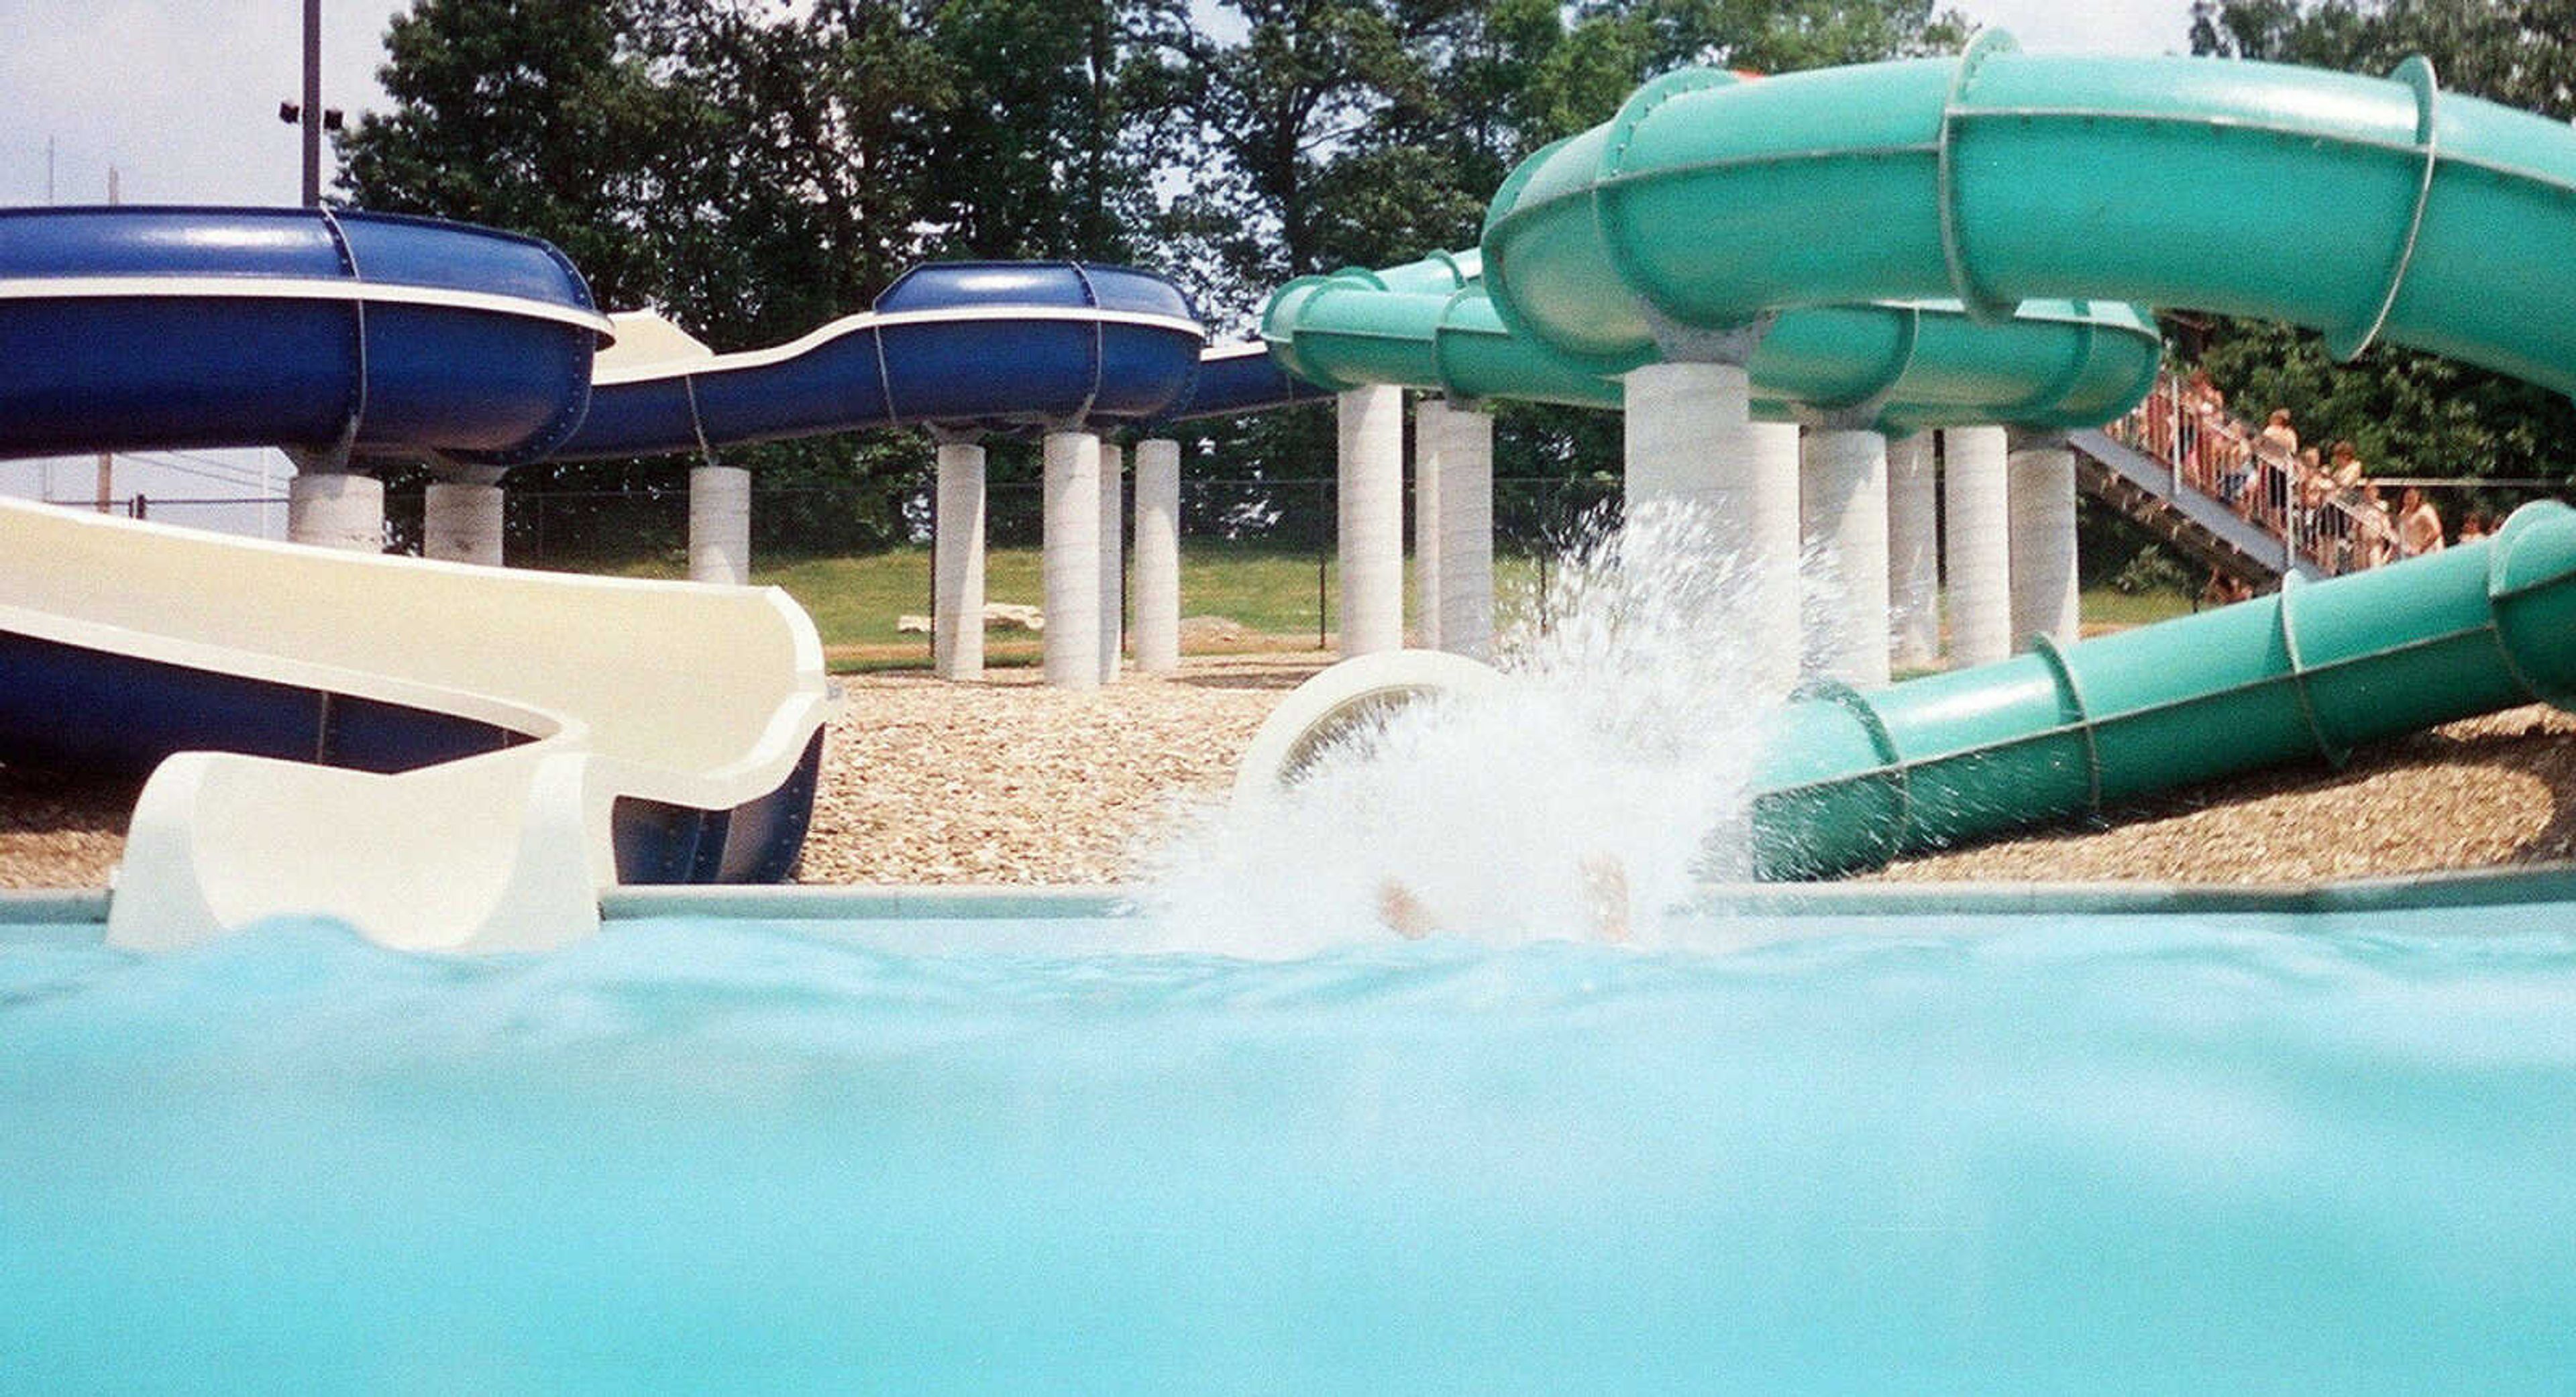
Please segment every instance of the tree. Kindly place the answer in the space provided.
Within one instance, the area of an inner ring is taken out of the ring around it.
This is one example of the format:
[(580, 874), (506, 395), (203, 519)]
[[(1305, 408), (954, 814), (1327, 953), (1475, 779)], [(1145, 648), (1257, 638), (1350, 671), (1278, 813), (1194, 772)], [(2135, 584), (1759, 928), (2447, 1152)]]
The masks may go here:
[[(1644, 79), (1685, 62), (1781, 69), (1933, 51), (1957, 44), (1965, 27), (1923, 0), (1599, 0), (1570, 8), (1548, 0), (1226, 0), (1230, 24), (1204, 28), (1168, 19), (1154, 35), (1170, 110), (1180, 113), (1178, 187), (1162, 222), (1167, 264), (1192, 280), (1221, 328), (1230, 305), (1240, 325), (1284, 279), (1346, 266), (1379, 266), (1476, 244), (1490, 196), (1518, 162), (1549, 142), (1608, 119)], [(1586, 477), (1618, 460), (1615, 417), (1541, 405), (1507, 405), (1498, 468), (1502, 473)], [(1211, 432), (1217, 461), (1248, 479), (1280, 479), (1329, 470), (1331, 421), (1320, 411), (1258, 418)], [(1292, 490), (1278, 498), (1281, 530), (1321, 533), (1314, 495)]]
[(657, 104), (649, 51), (632, 40), (641, 15), (630, 0), (421, 0), (411, 12), (394, 17), (385, 37), (387, 60), (378, 73), (393, 104), (339, 137), (340, 188), (370, 208), (458, 219), (546, 236), (574, 259), (603, 301), (630, 303), (653, 292), (661, 277), (638, 235), (637, 207), (646, 200)]
[[(2220, 317), (2211, 333), (2203, 362), (2232, 400), (2256, 412), (2287, 406), (2308, 440), (2350, 439), (2377, 474), (2564, 478), (2576, 471), (2576, 409), (2555, 393), (2480, 368), (2394, 345), (2376, 346), (2354, 364), (2335, 365), (2316, 332), (2275, 323)], [(2384, 74), (2414, 52), (2431, 58), (2444, 87), (2563, 119), (2576, 114), (2576, 0), (2391, 0), (2381, 4), (2361, 0), (2199, 0), (2193, 7), (2191, 37), (2194, 53)]]
[[(603, 306), (660, 309), (720, 350), (779, 343), (860, 308), (933, 245), (926, 215), (937, 207), (934, 117), (954, 102), (954, 77), (911, 10), (864, 0), (823, 0), (798, 14), (739, 0), (424, 0), (389, 26), (383, 81), (394, 103), (343, 136), (341, 190), (357, 204), (504, 226), (552, 240), (583, 270)], [(884, 481), (910, 482), (920, 469), (918, 444), (859, 436), (735, 449), (727, 460), (754, 468), (768, 500), (755, 519), (766, 545), (840, 549), (902, 537), (907, 527)], [(681, 458), (534, 467), (521, 477), (536, 488), (655, 493), (677, 490)], [(606, 536), (626, 526), (606, 507), (551, 516), (550, 547), (585, 548), (584, 521)]]
[(2562, 119), (2576, 116), (2576, 0), (2319, 0), (2194, 0), (2190, 40), (2195, 54), (2284, 62), (2349, 71), (2384, 72), (2418, 52), (2433, 59), (2445, 87)]
[[(1220, 337), (1246, 330), (1272, 289), (1296, 274), (1401, 261), (1477, 242), (1487, 201), (1512, 166), (1545, 143), (1609, 117), (1642, 79), (1682, 62), (1786, 68), (1926, 51), (1956, 43), (1961, 25), (1910, 0), (1260, 0), (422, 0), (388, 32), (388, 108), (343, 138), (343, 192), (361, 203), (502, 225), (553, 239), (585, 270), (604, 304), (659, 308), (721, 351), (778, 343), (863, 306), (907, 265), (936, 257), (1132, 260), (1175, 276)], [(926, 459), (917, 441), (875, 434), (730, 452), (792, 498), (756, 513), (766, 539), (833, 547), (897, 536), (908, 526), (896, 502)], [(1226, 470), (1255, 481), (1328, 473), (1330, 421), (1313, 411), (1218, 425), (1203, 433)], [(1579, 475), (1616, 459), (1615, 425), (1599, 414), (1514, 406), (1501, 469)], [(678, 477), (671, 461), (548, 468), (557, 484), (671, 490)], [(997, 482), (1030, 468), (1009, 448), (994, 457)], [(1288, 510), (1283, 527), (1321, 526)]]

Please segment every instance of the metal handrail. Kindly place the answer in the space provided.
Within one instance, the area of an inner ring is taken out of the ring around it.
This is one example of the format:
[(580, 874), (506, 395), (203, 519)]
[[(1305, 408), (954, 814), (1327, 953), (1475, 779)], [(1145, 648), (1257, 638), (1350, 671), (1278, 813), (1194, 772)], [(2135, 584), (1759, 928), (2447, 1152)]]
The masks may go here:
[(2337, 491), (2319, 499), (2295, 477), (2296, 460), (2276, 460), (2258, 448), (2259, 435), (2245, 421), (2223, 412), (2210, 413), (2192, 404), (2188, 384), (2172, 370), (2160, 370), (2154, 388), (2128, 415), (2105, 428), (2108, 435), (2166, 467), (2168, 494), (2178, 498), (2187, 490), (2232, 511), (2280, 545), (2279, 567), (2287, 573), (2303, 558), (2329, 575), (2370, 567), (2395, 557), (2394, 520), (2373, 521), (2354, 501)]

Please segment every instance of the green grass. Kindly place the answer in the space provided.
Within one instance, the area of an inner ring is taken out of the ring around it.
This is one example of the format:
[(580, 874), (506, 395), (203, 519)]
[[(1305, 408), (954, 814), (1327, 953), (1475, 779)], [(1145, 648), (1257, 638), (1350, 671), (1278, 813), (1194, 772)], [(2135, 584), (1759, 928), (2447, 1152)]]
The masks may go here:
[[(811, 613), (827, 645), (869, 645), (927, 641), (895, 630), (897, 617), (930, 613), (931, 557), (927, 549), (907, 548), (874, 555), (796, 560), (754, 569), (754, 582), (782, 586)], [(1312, 555), (1194, 543), (1183, 548), (1181, 585), (1186, 614), (1224, 616), (1254, 631), (1292, 636), (1314, 634), (1317, 621), (1317, 564)], [(988, 602), (1042, 606), (1044, 589), (1038, 549), (1006, 548), (987, 552), (985, 588)], [(1336, 579), (1329, 557), (1321, 568), (1327, 595)]]
[[(875, 554), (782, 560), (755, 568), (754, 582), (783, 587), (810, 613), (827, 647), (868, 647), (876, 653), (836, 660), (836, 670), (903, 668), (927, 663), (928, 638), (895, 630), (898, 616), (930, 612), (930, 550), (902, 548)], [(1185, 615), (1222, 617), (1288, 645), (1313, 645), (1318, 627), (1319, 573), (1323, 597), (1331, 599), (1339, 579), (1332, 556), (1247, 545), (1191, 540), (1183, 547), (1182, 584)], [(2175, 592), (2131, 595), (2097, 587), (2081, 594), (2081, 615), (2087, 625), (2134, 626), (2189, 613), (2191, 598)], [(1038, 550), (1004, 547), (987, 552), (986, 592), (990, 601), (1036, 606), (1044, 600)], [(1501, 621), (1511, 625), (1536, 593), (1541, 567), (1536, 559), (1508, 556), (1496, 559), (1496, 588)], [(1036, 642), (995, 631), (988, 644), (988, 658), (997, 665), (1028, 661), (1036, 656)], [(667, 577), (681, 574), (671, 560), (651, 558), (620, 569), (625, 575)], [(886, 653), (891, 647), (919, 647), (914, 654)]]
[[(907, 547), (873, 554), (783, 560), (755, 565), (753, 583), (783, 587), (809, 612), (827, 646), (927, 645), (926, 638), (896, 630), (897, 618), (930, 612), (931, 553), (927, 548)], [(1288, 640), (1312, 641), (1318, 630), (1319, 594), (1333, 601), (1339, 572), (1332, 556), (1247, 545), (1192, 540), (1183, 545), (1181, 581), (1185, 615), (1225, 617), (1249, 630)], [(986, 597), (989, 602), (1038, 606), (1044, 601), (1040, 554), (1033, 548), (996, 548), (986, 552)], [(1534, 561), (1507, 558), (1497, 562), (1497, 589), (1507, 598), (1537, 570)], [(683, 575), (683, 568), (668, 558), (636, 560), (615, 570), (621, 575), (668, 578)], [(1006, 633), (994, 632), (1008, 659)]]
[(2149, 624), (2188, 614), (2193, 610), (2193, 598), (2181, 592), (2159, 591), (2130, 594), (2103, 587), (2084, 590), (2079, 597), (2079, 614), (2084, 625), (2127, 626)]

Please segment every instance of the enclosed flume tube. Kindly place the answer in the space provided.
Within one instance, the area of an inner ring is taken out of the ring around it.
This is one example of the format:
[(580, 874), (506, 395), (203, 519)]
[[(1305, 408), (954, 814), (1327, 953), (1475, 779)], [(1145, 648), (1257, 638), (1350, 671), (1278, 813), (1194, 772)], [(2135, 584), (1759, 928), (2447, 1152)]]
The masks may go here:
[(1767, 878), (1822, 876), (1875, 867), (1901, 855), (2116, 805), (2143, 796), (2308, 756), (2339, 764), (2354, 746), (2489, 712), (2544, 700), (2564, 706), (2576, 687), (2576, 510), (2543, 501), (2518, 510), (2494, 539), (2321, 583), (2292, 582), (2274, 595), (2064, 647), (2047, 643), (1998, 664), (1917, 679), (1871, 693), (1834, 689), (1792, 706), (1755, 788), (1756, 867)]
[[(2031, 298), (2099, 297), (2283, 319), (2320, 329), (2346, 358), (2382, 338), (2465, 360), (2565, 392), (2576, 385), (2576, 222), (2565, 212), (2576, 185), (2576, 137), (2563, 122), (2440, 91), (2429, 63), (2412, 59), (2387, 80), (2252, 62), (2027, 55), (1991, 31), (1962, 56), (1823, 69), (1747, 81), (1726, 73), (1687, 69), (1643, 86), (1612, 121), (1539, 151), (1514, 171), (1491, 201), (1482, 245), (1484, 278), (1507, 325), (1608, 373), (1646, 361), (1671, 326), (1716, 330), (1802, 306), (1942, 295), (1995, 319)], [(2227, 191), (2225, 217), (2175, 191)]]
[(551, 244), (494, 230), (355, 210), (133, 207), (0, 209), (0, 457), (106, 451), (274, 446), (358, 456), (438, 456), (499, 467), (543, 459), (581, 424), (589, 398), (594, 351), (610, 330), (579, 274)]
[[(2162, 349), (2153, 320), (2137, 308), (2116, 303), (2032, 302), (2002, 323), (1979, 323), (1956, 301), (1928, 300), (1812, 307), (1779, 314), (1746, 361), (1757, 416), (1776, 422), (1830, 417), (1896, 434), (1952, 424), (2003, 423), (2036, 428), (2091, 427), (2128, 411), (2151, 387)], [(1262, 328), (1273, 357), (1294, 377), (1335, 388), (1392, 383), (1471, 400), (1495, 398), (1611, 408), (1622, 406), (1622, 384), (1591, 363), (1512, 330), (1480, 281), (1426, 290), (1420, 267), (1459, 265), (1464, 256), (1378, 272), (1349, 271), (1295, 280), (1272, 296)]]
[(1335, 390), (1307, 382), (1284, 370), (1264, 342), (1255, 340), (1207, 347), (1201, 353), (1197, 372), (1187, 392), (1152, 419), (1159, 424), (1266, 411), (1304, 403), (1330, 401)]
[[(2144, 796), (2305, 757), (2340, 763), (2354, 746), (2534, 701), (2576, 709), (2576, 510), (2543, 501), (2519, 509), (2493, 539), (2312, 585), (2294, 581), (2279, 594), (2068, 646), (2049, 644), (2004, 661), (1864, 692), (1836, 684), (1813, 689), (1785, 710), (1751, 786), (1754, 869), (1765, 880), (1825, 877), (1872, 869), (1904, 855), (2107, 808)], [(1435, 671), (1383, 656), (1328, 669), (1295, 693), (1254, 742), (1238, 775), (1238, 800), (1256, 800), (1296, 778), (1313, 754), (1412, 698), (1465, 692), (1491, 679), (1460, 678), (1452, 655)]]
[(924, 425), (957, 432), (1135, 421), (1159, 415), (1188, 389), (1196, 373), (1204, 334), (1186, 299), (1169, 281), (1134, 269), (1077, 263), (933, 263), (906, 273), (878, 297), (870, 311), (837, 320), (785, 345), (718, 355), (675, 331), (663, 331), (659, 352), (602, 364), (582, 430), (554, 454), (562, 460), (689, 451), (877, 426)]

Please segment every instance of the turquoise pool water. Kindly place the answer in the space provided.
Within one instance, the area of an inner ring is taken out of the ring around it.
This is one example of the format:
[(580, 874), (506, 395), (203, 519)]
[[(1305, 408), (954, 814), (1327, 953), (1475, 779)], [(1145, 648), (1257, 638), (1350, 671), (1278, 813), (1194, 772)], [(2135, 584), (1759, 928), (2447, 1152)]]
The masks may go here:
[(1410, 1390), (2565, 1387), (2576, 1366), (2576, 932), (2562, 902), (2344, 911), (1706, 912), (1704, 950), (1364, 941), (1283, 963), (1119, 950), (1131, 925), (1089, 915), (802, 922), (630, 916), (591, 943), (546, 957), (462, 962), (389, 953), (327, 926), (283, 925), (183, 955), (134, 958), (63, 926), (0, 931), (0, 1386), (483, 1390), (761, 1385), (946, 1390)]

